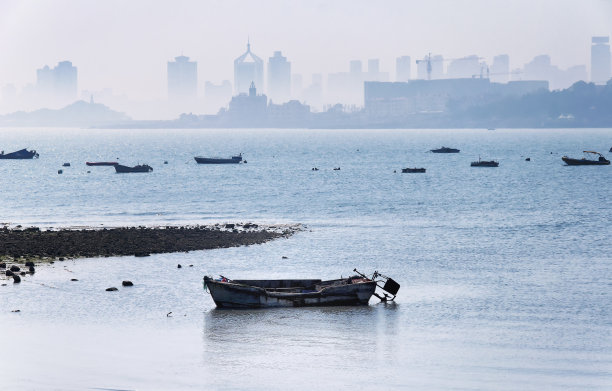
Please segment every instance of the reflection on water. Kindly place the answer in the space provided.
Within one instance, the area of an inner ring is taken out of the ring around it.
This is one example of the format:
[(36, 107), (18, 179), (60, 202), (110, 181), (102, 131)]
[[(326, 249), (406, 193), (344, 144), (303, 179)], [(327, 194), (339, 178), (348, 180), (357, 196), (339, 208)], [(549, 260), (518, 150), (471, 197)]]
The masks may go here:
[(397, 347), (402, 345), (398, 339), (398, 328), (400, 305), (393, 303), (381, 303), (368, 306), (350, 307), (312, 307), (245, 310), (212, 309), (203, 314), (203, 355), (209, 369), (230, 376), (238, 367), (245, 378), (269, 385), (272, 381), (280, 387), (291, 387), (293, 381), (307, 379), (314, 384), (330, 384), (346, 385), (351, 377), (361, 377), (367, 371), (397, 366), (394, 362), (399, 359)]

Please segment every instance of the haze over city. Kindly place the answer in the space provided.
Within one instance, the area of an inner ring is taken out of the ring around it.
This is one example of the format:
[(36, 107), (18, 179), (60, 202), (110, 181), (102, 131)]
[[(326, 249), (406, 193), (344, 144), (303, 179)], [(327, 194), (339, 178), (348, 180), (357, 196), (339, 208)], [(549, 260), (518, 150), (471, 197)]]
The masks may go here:
[[(363, 81), (400, 81), (425, 77), (415, 64), (430, 53), (435, 60), (433, 78), (487, 76), (496, 56), (508, 55), (500, 69), (507, 75), (501, 78), (493, 67), (491, 81), (540, 79), (547, 71), (525, 73), (522, 68), (536, 57), (559, 73), (558, 77), (547, 75), (550, 89), (566, 88), (577, 80), (589, 80), (592, 36), (610, 36), (612, 29), (612, 4), (605, 1), (480, 1), (394, 1), (380, 2), (358, 1), (268, 1), (251, 2), (229, 1), (180, 1), (171, 3), (140, 1), (85, 2), (61, 0), (56, 2), (7, 1), (0, 3), (0, 114), (46, 107), (58, 109), (77, 99), (91, 99), (139, 119), (172, 119), (184, 112), (211, 114), (228, 105), (230, 97), (238, 92), (234, 75), (234, 60), (244, 53), (249, 41), (252, 53), (261, 58), (265, 68), (256, 92), (265, 93), (277, 104), (292, 98), (304, 102), (317, 112), (335, 104), (363, 106)], [(67, 99), (41, 99), (41, 82), (37, 71), (47, 66), (51, 69), (68, 60), (78, 71), (76, 92)], [(168, 105), (169, 87), (168, 64), (181, 55), (198, 64), (193, 87), (194, 100)], [(277, 52), (290, 63), (292, 91), (281, 98), (268, 92), (268, 59)], [(452, 72), (450, 60), (469, 57), (479, 63), (462, 72)], [(350, 85), (346, 80), (349, 69), (371, 74)], [(401, 80), (397, 60), (404, 56), (407, 67)]]

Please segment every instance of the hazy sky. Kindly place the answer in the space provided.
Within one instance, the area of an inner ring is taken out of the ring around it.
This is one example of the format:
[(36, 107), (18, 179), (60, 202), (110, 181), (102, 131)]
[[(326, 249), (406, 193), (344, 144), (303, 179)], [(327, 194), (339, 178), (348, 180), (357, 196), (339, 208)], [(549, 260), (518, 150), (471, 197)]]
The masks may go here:
[(19, 89), (36, 79), (35, 70), (46, 64), (53, 66), (59, 61), (69, 60), (78, 67), (79, 89), (99, 90), (106, 87), (139, 99), (163, 98), (166, 94), (166, 62), (181, 53), (198, 61), (200, 85), (206, 80), (217, 82), (227, 78), (233, 82), (233, 60), (245, 50), (246, 39), (250, 37), (253, 51), (267, 61), (274, 50), (280, 50), (292, 61), (293, 72), (303, 74), (306, 85), (312, 73), (328, 73), (348, 70), (348, 61), (354, 59), (381, 58), (381, 70), (395, 74), (394, 58), (401, 55), (421, 57), (429, 52), (442, 54), (448, 58), (477, 54), (487, 58), (503, 53), (509, 54), (512, 68), (519, 67), (539, 54), (550, 54), (553, 62), (563, 68), (578, 64), (589, 64), (591, 35), (612, 35), (612, 1), (592, 0), (422, 0), (418, 1), (400, 0), (379, 1), (365, 0), (243, 0), (194, 1), (110, 0), (93, 1), (81, 0), (0, 0), (0, 86), (11, 82)]

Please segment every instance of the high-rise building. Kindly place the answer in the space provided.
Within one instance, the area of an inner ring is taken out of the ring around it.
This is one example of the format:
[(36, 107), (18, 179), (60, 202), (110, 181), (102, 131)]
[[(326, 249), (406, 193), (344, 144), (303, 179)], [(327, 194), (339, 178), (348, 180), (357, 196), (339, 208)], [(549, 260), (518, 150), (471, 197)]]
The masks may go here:
[(485, 71), (481, 67), (478, 56), (474, 55), (469, 56), (465, 57), (454, 60), (450, 62), (447, 73), (449, 78), (470, 78), (475, 77), (480, 75), (481, 71)]
[(359, 60), (351, 60), (349, 64), (350, 73), (353, 74), (361, 74), (362, 72), (362, 62)]
[(596, 37), (592, 37), (591, 56), (591, 82), (598, 84), (604, 84), (611, 78), (611, 57), (609, 41), (609, 37), (605, 36), (598, 36)]
[(278, 103), (282, 103), (291, 99), (291, 63), (287, 61), (287, 58), (283, 56), (280, 51), (275, 51), (274, 56), (269, 58), (268, 65), (268, 95), (273, 102)]
[(396, 58), (396, 81), (409, 81), (411, 74), (411, 56), (402, 56)]
[(510, 76), (510, 72), (509, 55), (504, 54), (493, 57), (493, 62), (489, 70), (490, 80), (494, 82), (500, 82), (504, 83), (508, 81)]
[(68, 102), (77, 98), (77, 68), (73, 66), (70, 61), (63, 61), (58, 63), (56, 67), (52, 68), (46, 65), (42, 68), (37, 70), (37, 82), (36, 86), (39, 93), (48, 98), (52, 98), (61, 101)]
[(379, 73), (380, 69), (379, 65), (380, 63), (379, 59), (369, 59), (368, 62), (368, 73), (372, 75), (376, 75)]
[(239, 57), (234, 60), (234, 85), (235, 93), (247, 93), (252, 82), (257, 86), (263, 86), (263, 60), (251, 52), (251, 46), (249, 41), (247, 44), (247, 51)]
[(197, 96), (197, 62), (193, 61), (189, 61), (189, 57), (180, 55), (182, 56), (175, 57), (175, 62), (169, 61), (167, 65), (168, 89), (168, 96), (170, 100), (176, 100), (195, 99)]

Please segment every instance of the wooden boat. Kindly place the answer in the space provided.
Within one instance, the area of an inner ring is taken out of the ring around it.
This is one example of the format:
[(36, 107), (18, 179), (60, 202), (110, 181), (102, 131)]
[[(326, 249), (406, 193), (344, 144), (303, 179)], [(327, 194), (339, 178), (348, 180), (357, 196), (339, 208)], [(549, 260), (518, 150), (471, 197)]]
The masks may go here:
[(28, 151), (28, 150), (24, 148), (24, 149), (6, 154), (2, 150), (0, 153), (0, 159), (29, 159), (38, 158), (39, 154), (34, 150), (32, 150)]
[[(277, 307), (326, 306), (357, 305), (367, 305), (373, 294), (383, 301), (392, 301), (399, 290), (400, 285), (390, 278), (375, 272), (371, 279), (355, 270), (359, 275), (345, 278), (323, 281), (319, 279), (291, 279), (269, 280), (232, 280), (222, 276), (218, 279), (205, 276), (203, 281), (204, 289), (210, 293), (217, 307), (222, 308), (254, 308)], [(378, 287), (391, 294), (378, 295), (375, 291)], [(383, 286), (377, 284), (384, 282)]]
[(241, 162), (242, 160), (242, 156), (240, 153), (239, 155), (230, 157), (231, 158), (209, 157), (194, 157), (194, 158), (198, 164), (236, 164)]
[(426, 169), (424, 168), (403, 168), (402, 171), (402, 173), (425, 173), (426, 171)]
[[(602, 154), (594, 151), (583, 151), (585, 157), (578, 159), (570, 158), (566, 156), (562, 156), (562, 160), (568, 165), (574, 166), (579, 165), (610, 165), (610, 161), (605, 158)], [(594, 159), (595, 156), (598, 159)]]
[(493, 161), (484, 161), (480, 159), (480, 156), (478, 161), (471, 162), (471, 167), (497, 167), (499, 166), (499, 162)]
[(430, 150), (430, 152), (437, 153), (459, 153), (460, 151), (461, 150), (457, 149), (446, 147), (442, 146), (444, 147), (442, 147), (438, 149), (434, 149)]
[(117, 162), (86, 162), (86, 165), (89, 166), (114, 166), (120, 164)]
[(132, 167), (116, 164), (114, 167), (117, 173), (144, 173), (153, 171), (153, 168), (145, 164), (146, 165), (139, 165)]

